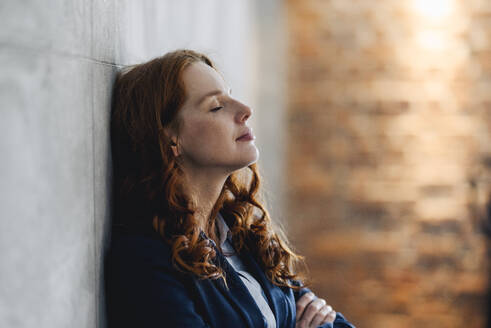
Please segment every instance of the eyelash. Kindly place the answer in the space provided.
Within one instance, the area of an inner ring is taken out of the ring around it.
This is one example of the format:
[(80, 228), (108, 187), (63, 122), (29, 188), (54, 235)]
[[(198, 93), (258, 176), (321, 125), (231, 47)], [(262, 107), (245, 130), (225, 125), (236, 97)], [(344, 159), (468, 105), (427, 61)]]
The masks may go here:
[(218, 111), (220, 109), (224, 107), (222, 106), (214, 108), (210, 111), (214, 112)]

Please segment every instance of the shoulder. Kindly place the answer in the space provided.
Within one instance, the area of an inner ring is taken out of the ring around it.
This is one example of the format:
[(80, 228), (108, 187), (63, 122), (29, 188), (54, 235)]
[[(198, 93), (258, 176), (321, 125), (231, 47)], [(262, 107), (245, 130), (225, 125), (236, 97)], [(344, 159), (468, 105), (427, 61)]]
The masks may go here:
[(156, 233), (113, 230), (109, 249), (106, 256), (104, 272), (105, 278), (106, 306), (109, 327), (205, 327), (203, 320), (197, 313), (195, 307), (194, 282), (188, 275), (174, 268), (171, 259), (171, 247)]
[(184, 293), (190, 283), (188, 275), (173, 266), (171, 258), (171, 247), (156, 234), (136, 232), (113, 231), (110, 246), (105, 259), (105, 267), (104, 271), (107, 294), (118, 305), (124, 301), (128, 305), (136, 300), (143, 300), (158, 299), (174, 288), (175, 293)]
[(108, 264), (118, 266), (128, 266), (137, 265), (146, 267), (147, 265), (152, 267), (159, 266), (168, 267), (172, 266), (171, 253), (171, 248), (156, 232), (148, 231), (143, 232), (139, 231), (131, 231), (120, 229), (114, 229), (111, 235), (111, 239), (107, 256)]

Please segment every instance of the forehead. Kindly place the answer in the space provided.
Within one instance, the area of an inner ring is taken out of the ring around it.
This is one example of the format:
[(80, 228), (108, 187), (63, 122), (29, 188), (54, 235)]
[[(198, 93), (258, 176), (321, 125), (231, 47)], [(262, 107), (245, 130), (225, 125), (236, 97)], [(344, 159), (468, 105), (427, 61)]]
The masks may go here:
[(222, 76), (215, 69), (204, 63), (200, 62), (196, 62), (189, 65), (183, 72), (182, 78), (186, 91), (186, 100), (195, 103), (204, 95), (209, 92), (217, 89), (226, 90), (225, 82)]

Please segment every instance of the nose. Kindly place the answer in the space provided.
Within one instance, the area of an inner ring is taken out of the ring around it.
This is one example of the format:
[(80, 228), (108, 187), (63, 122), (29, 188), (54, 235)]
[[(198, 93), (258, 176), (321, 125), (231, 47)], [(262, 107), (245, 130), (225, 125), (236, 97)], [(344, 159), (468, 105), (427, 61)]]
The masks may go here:
[(252, 110), (249, 106), (245, 105), (246, 104), (239, 103), (239, 106), (240, 108), (237, 114), (237, 116), (239, 123), (242, 123), (246, 121), (251, 116), (253, 111)]

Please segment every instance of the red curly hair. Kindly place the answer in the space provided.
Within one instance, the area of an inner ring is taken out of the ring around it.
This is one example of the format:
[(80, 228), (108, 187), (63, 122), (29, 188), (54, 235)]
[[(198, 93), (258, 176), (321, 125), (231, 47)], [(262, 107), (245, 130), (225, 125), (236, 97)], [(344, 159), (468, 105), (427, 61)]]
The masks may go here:
[[(167, 126), (179, 131), (181, 123), (177, 114), (187, 96), (182, 77), (183, 70), (194, 62), (203, 62), (216, 70), (215, 66), (206, 55), (187, 49), (179, 49), (141, 64), (124, 68), (117, 76), (113, 87), (111, 122), (111, 138), (113, 162), (114, 212), (113, 224), (136, 228), (154, 228), (171, 247), (174, 266), (181, 271), (192, 273), (200, 278), (223, 279), (226, 286), (224, 271), (215, 261), (216, 253), (208, 239), (204, 238), (194, 215), (196, 208), (190, 196), (184, 193), (183, 171), (171, 150), (172, 141), (164, 131)], [(306, 286), (305, 282), (299, 286), (299, 280), (306, 280), (295, 271), (300, 263), (305, 267), (304, 257), (293, 252), (282, 229), (273, 224), (268, 212), (259, 200), (260, 177), (256, 163), (229, 175), (207, 221), (205, 234), (218, 244), (215, 221), (219, 211), (230, 223), (233, 245), (238, 253), (244, 248), (252, 253), (271, 282), (278, 286), (287, 287), (297, 290)]]

